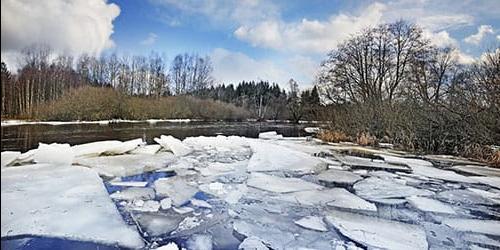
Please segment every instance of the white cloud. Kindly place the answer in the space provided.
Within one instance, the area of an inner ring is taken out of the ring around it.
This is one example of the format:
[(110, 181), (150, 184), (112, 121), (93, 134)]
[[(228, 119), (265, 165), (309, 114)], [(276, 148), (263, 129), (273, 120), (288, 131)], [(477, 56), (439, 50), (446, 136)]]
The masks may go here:
[(363, 28), (374, 25), (381, 21), (382, 17), (382, 13), (385, 8), (385, 4), (375, 3), (368, 6), (358, 15), (340, 14), (330, 16), (329, 20), (323, 21), (303, 19), (299, 22), (293, 22), (287, 23), (281, 20), (266, 20), (253, 25), (241, 25), (233, 34), (240, 40), (249, 42), (254, 46), (264, 47), (282, 50), (290, 50), (307, 53), (324, 53), (334, 48), (338, 43), (346, 38), (351, 34), (359, 31)]
[(141, 41), (141, 44), (144, 45), (148, 46), (154, 44), (156, 41), (158, 37), (158, 35), (154, 33), (149, 33), (147, 38)]
[(18, 0), (1, 0), (1, 43), (2, 59), (4, 53), (14, 53), (34, 44), (44, 44), (50, 46), (54, 51), (75, 54), (83, 53), (98, 54), (105, 49), (114, 46), (114, 41), (110, 38), (113, 31), (113, 20), (119, 15), (120, 11), (119, 7), (113, 3), (108, 3), (104, 0), (76, 0), (68, 1), (62, 0), (40, 1)]
[(220, 48), (213, 50), (210, 56), (214, 67), (214, 71), (213, 73), (217, 83), (237, 83), (243, 80), (264, 80), (284, 84), (290, 77), (285, 70), (280, 67), (276, 63), (269, 60), (257, 60), (246, 55), (240, 52), (235, 52)]
[(447, 31), (433, 32), (427, 29), (423, 29), (423, 35), (425, 38), (430, 40), (431, 44), (437, 47), (443, 48), (444, 47), (458, 47), (458, 41), (450, 36), (448, 32)]
[(469, 36), (464, 39), (464, 42), (471, 44), (478, 45), (483, 39), (487, 34), (494, 34), (494, 30), (493, 30), (492, 26), (488, 25), (482, 25), (478, 27), (477, 32), (478, 33)]
[(497, 34), (496, 39), (500, 41), (500, 35), (498, 35)]

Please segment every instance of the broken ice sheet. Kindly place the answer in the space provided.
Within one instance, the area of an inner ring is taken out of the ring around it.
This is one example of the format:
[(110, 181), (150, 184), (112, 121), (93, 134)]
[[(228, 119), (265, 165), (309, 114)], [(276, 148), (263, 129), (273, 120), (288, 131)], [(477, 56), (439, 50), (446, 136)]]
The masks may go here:
[(294, 172), (302, 174), (313, 173), (326, 169), (326, 163), (317, 158), (302, 152), (291, 149), (283, 146), (275, 145), (269, 142), (254, 140), (256, 141), (250, 141), (250, 146), (253, 152), (248, 164), (248, 171), (253, 172), (280, 171)]
[(143, 246), (142, 240), (137, 232), (125, 224), (110, 198), (99, 176), (91, 169), (75, 166), (67, 166), (61, 167), (44, 164), (38, 164), (2, 170), (1, 179), (1, 214), (2, 220), (1, 231), (2, 237), (25, 235), (32, 235), (58, 237), (86, 241), (91, 241), (110, 245), (117, 244), (123, 247), (134, 248), (139, 248)]
[(1, 152), (1, 168), (5, 167), (14, 162), (21, 154), (20, 152), (10, 151), (3, 151), (5, 152)]
[(420, 210), (426, 212), (440, 213), (449, 214), (456, 214), (454, 210), (448, 205), (436, 200), (424, 197), (412, 196), (413, 197), (408, 197), (406, 198), (409, 202), (411, 205)]
[(333, 185), (351, 185), (360, 180), (364, 178), (358, 175), (348, 171), (339, 170), (335, 169), (330, 169), (320, 173), (317, 177), (319, 181), (326, 184), (330, 186)]
[(443, 220), (443, 223), (454, 229), (458, 231), (465, 232), (469, 232), (478, 233), (496, 236), (500, 236), (500, 221), (494, 220), (486, 220), (472, 219), (452, 218)]
[(247, 185), (255, 188), (267, 191), (281, 193), (285, 193), (301, 191), (312, 190), (318, 190), (323, 188), (322, 186), (296, 178), (284, 178), (270, 175), (261, 173), (252, 173), (247, 181)]
[(84, 158), (78, 158), (74, 161), (79, 165), (89, 167), (94, 169), (102, 175), (107, 176), (127, 176), (139, 174), (150, 171), (163, 168), (176, 159), (171, 153), (166, 152), (164, 153), (159, 153), (155, 155), (133, 155), (129, 154), (112, 156), (107, 156)]
[(425, 232), (420, 226), (393, 221), (368, 216), (345, 212), (335, 211), (330, 211), (326, 218), (327, 223), (328, 223), (336, 228), (345, 236), (369, 248), (392, 249), (398, 250), (401, 249), (428, 249), (428, 245)]
[(155, 189), (157, 194), (161, 196), (166, 196), (171, 198), (174, 206), (180, 206), (186, 203), (198, 192), (198, 188), (197, 188), (186, 183), (186, 181), (180, 177), (176, 176), (169, 178), (160, 178), (154, 182)]
[(183, 217), (177, 214), (167, 213), (134, 213), (133, 215), (134, 219), (138, 222), (140, 227), (144, 231), (150, 236), (158, 236), (168, 234), (177, 229), (178, 225), (183, 219)]
[(395, 199), (418, 195), (419, 196), (428, 196), (434, 194), (427, 190), (419, 189), (395, 182), (391, 180), (376, 178), (378, 177), (370, 177), (365, 179), (354, 184), (354, 188), (357, 195), (365, 199), (377, 202), (382, 201), (386, 199)]
[(129, 200), (144, 199), (142, 200), (153, 199), (155, 196), (155, 190), (151, 188), (136, 187), (132, 187), (123, 190), (114, 192), (109, 196), (113, 199), (122, 200)]
[(160, 138), (154, 138), (155, 141), (159, 144), (166, 149), (171, 151), (177, 156), (184, 156), (192, 152), (192, 149), (183, 144), (180, 140), (174, 137), (169, 135), (170, 136), (161, 135)]
[(328, 231), (328, 230), (324, 222), (323, 221), (322, 217), (314, 216), (308, 216), (295, 221), (295, 225), (296, 224), (304, 228), (314, 230), (323, 232)]
[(383, 162), (377, 161), (367, 158), (352, 156), (347, 155), (344, 155), (340, 156), (336, 156), (337, 159), (345, 165), (347, 165), (351, 167), (352, 168), (358, 168), (372, 170), (379, 170), (394, 171), (407, 172), (411, 172), (411, 169), (409, 167), (401, 165), (395, 165)]

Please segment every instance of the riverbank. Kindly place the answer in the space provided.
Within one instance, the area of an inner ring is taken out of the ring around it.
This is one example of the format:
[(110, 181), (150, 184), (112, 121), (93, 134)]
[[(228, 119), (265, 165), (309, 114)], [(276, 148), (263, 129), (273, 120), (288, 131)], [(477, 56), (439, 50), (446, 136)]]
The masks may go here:
[[(420, 157), (389, 149), (376, 149), (339, 143), (328, 144), (305, 138), (287, 138), (275, 133), (265, 133), (259, 139), (234, 136), (189, 137), (181, 141), (169, 136), (156, 137), (154, 144), (144, 145), (141, 139), (125, 141), (105, 141), (79, 145), (42, 145), (37, 149), (23, 154), (2, 152), (2, 242), (18, 235), (37, 235), (126, 247), (148, 249), (170, 244), (190, 249), (197, 245), (217, 249), (233, 249), (244, 246), (279, 249), (290, 247), (305, 247), (315, 249), (325, 249), (366, 247), (396, 249), (499, 247), (500, 217), (497, 208), (500, 203), (500, 170), (484, 167), (478, 167), (443, 156), (426, 156)], [(365, 157), (354, 156), (356, 151), (364, 151)], [(70, 217), (73, 223), (65, 223)]]

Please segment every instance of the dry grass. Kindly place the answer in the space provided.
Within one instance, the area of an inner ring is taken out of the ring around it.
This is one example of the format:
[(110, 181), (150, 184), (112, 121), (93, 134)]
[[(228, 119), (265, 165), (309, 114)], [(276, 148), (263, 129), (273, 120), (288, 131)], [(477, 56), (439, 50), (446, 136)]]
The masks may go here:
[(358, 133), (356, 140), (356, 143), (362, 146), (376, 146), (377, 144), (377, 140), (375, 136), (370, 135), (370, 133), (360, 132), (362, 133)]
[(477, 144), (471, 144), (466, 146), (465, 146), (462, 152), (461, 151), (462, 156), (472, 159), (478, 160), (487, 163), (492, 166), (495, 167), (499, 167), (500, 169), (500, 149), (495, 149), (490, 146), (488, 146)]
[(342, 132), (329, 130), (322, 130), (317, 136), (317, 138), (327, 142), (332, 142), (336, 143), (341, 142), (352, 141), (352, 139)]

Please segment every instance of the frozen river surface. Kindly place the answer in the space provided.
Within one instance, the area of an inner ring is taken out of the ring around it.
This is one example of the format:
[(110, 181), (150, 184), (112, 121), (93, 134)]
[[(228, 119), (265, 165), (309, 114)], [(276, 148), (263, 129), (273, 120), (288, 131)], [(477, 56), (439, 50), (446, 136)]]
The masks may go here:
[(140, 139), (125, 141), (102, 141), (71, 146), (67, 144), (42, 144), (36, 149), (25, 152), (2, 152), (1, 192), (1, 227), (2, 249), (286, 249), (500, 249), (500, 170), (476, 165), (471, 162), (442, 156), (412, 156), (399, 151), (366, 148), (348, 144), (328, 144), (302, 137), (287, 137), (271, 132), (252, 138), (234, 136), (188, 137), (182, 140), (169, 136), (158, 136), (147, 144)]

